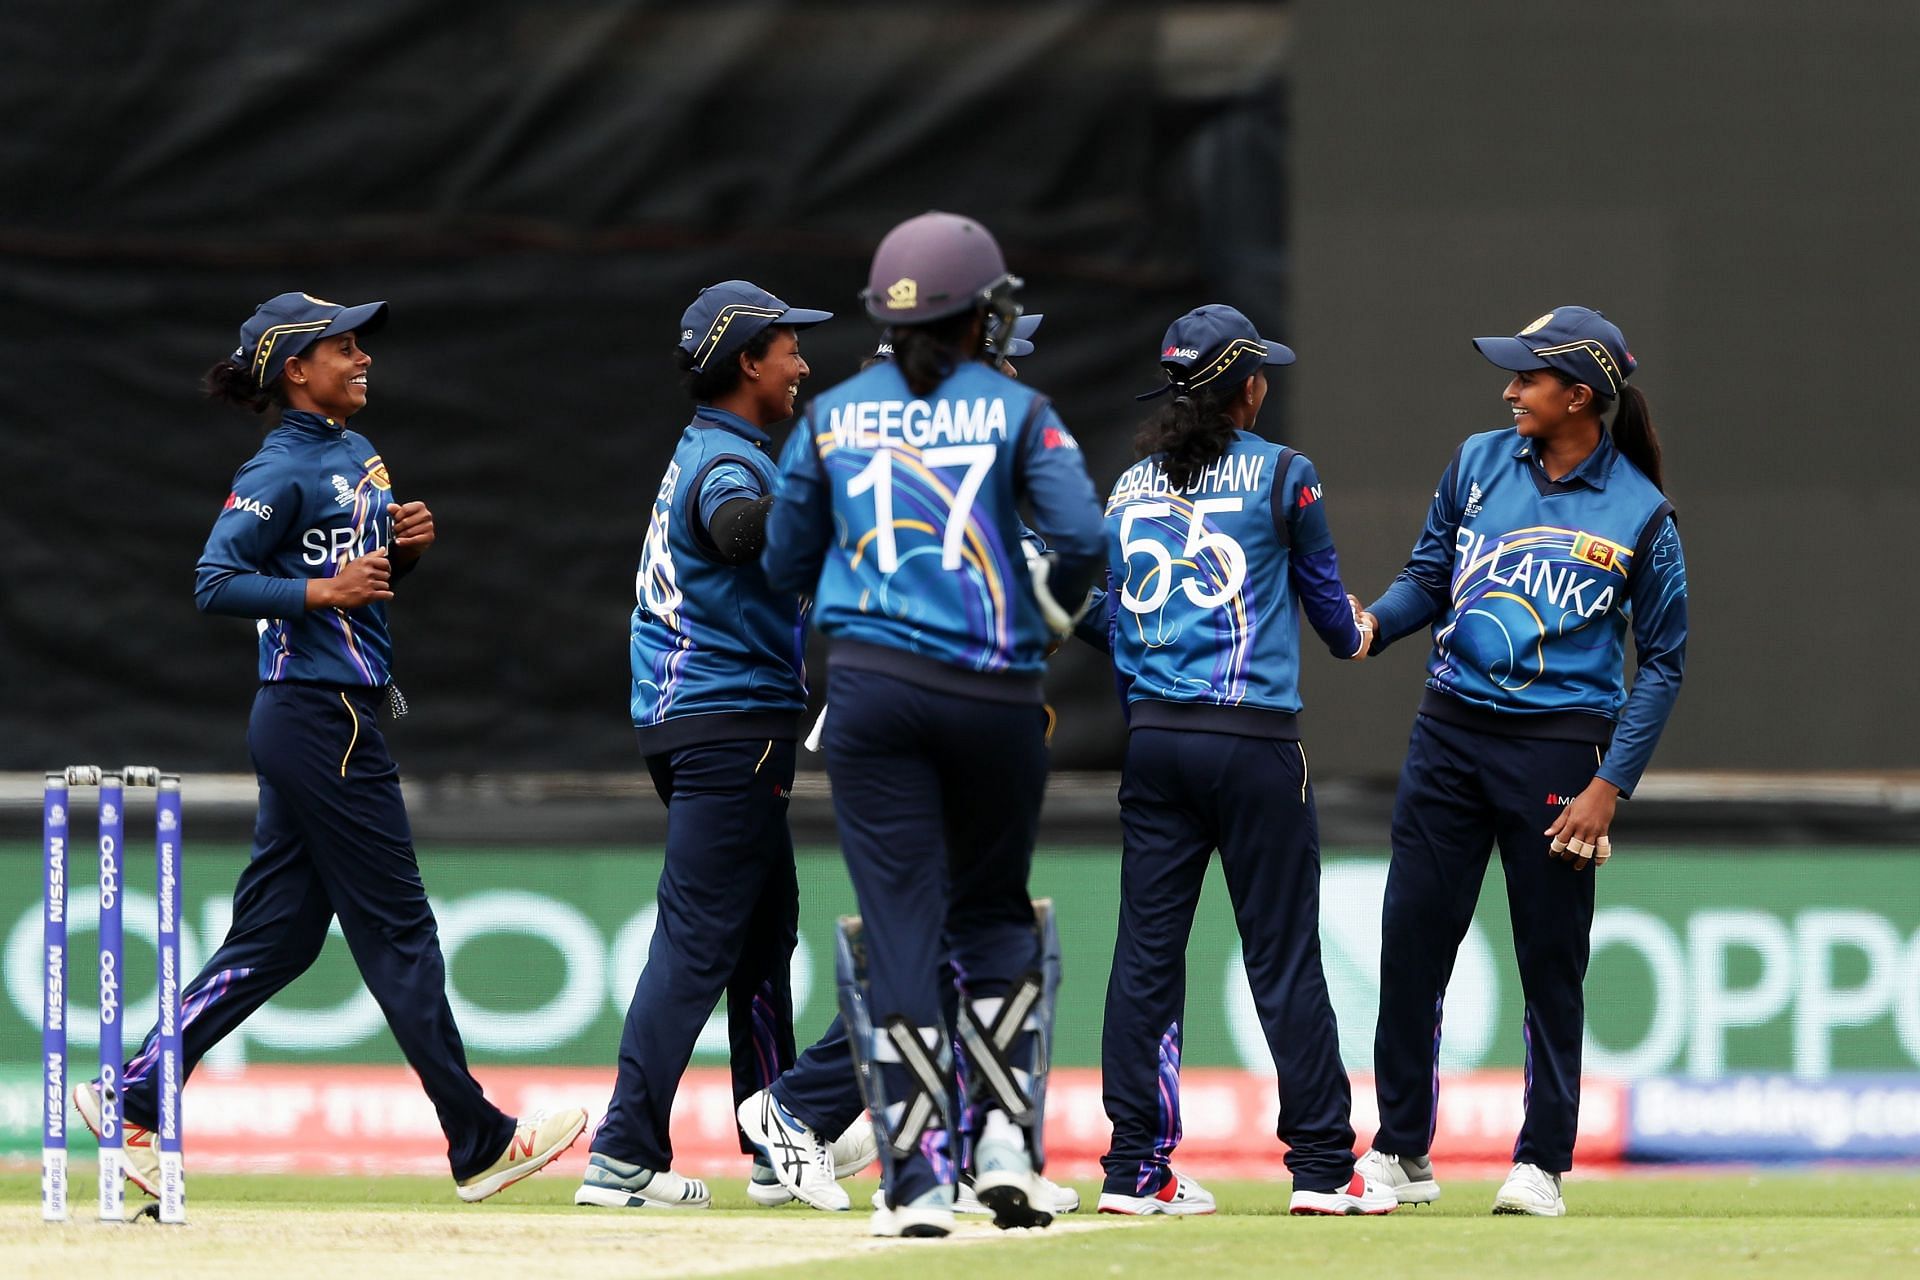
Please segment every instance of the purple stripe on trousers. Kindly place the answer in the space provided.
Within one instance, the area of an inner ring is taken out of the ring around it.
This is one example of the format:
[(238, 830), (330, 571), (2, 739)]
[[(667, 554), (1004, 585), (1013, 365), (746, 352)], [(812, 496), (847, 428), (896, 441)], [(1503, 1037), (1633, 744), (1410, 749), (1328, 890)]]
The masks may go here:
[[(227, 991), (233, 983), (251, 974), (252, 967), (222, 970), (210, 978), (205, 986), (187, 996), (184, 1002), (180, 1022), (182, 1033), (217, 999)], [(142, 1081), (152, 1068), (158, 1054), (158, 1042), (156, 1037), (148, 1043), (126, 1067), (124, 1083), (129, 1085)]]

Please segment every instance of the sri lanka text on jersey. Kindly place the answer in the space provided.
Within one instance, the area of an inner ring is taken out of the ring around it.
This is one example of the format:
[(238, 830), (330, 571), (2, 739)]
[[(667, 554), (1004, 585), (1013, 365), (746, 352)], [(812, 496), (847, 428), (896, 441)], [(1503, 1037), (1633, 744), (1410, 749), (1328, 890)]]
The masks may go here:
[[(1571, 530), (1545, 528), (1515, 532), (1486, 549), (1486, 537), (1461, 527), (1456, 534), (1457, 573), (1454, 593), (1457, 604), (1491, 586), (1503, 587), (1588, 619), (1604, 615), (1613, 604), (1619, 580), (1631, 551), (1593, 535)], [(1586, 563), (1615, 570), (1596, 575), (1579, 571)], [(1521, 545), (1511, 546), (1508, 538)]]

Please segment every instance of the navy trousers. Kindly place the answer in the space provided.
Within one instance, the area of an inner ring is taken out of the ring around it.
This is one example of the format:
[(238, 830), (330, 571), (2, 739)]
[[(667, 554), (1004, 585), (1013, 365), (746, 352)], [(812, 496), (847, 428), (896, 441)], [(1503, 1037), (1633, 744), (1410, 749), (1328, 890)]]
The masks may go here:
[[(843, 1017), (837, 1014), (821, 1039), (800, 1053), (793, 1066), (771, 1085), (771, 1091), (784, 1108), (815, 1131), (832, 1141), (866, 1110), (852, 1048)], [(955, 1041), (956, 1086), (949, 1101), (964, 1140), (971, 1135), (965, 1054), (957, 1039), (958, 988), (950, 969), (943, 971), (942, 991), (949, 1034)], [(963, 1165), (968, 1152), (961, 1150)]]
[(724, 994), (727, 1001), (736, 1103), (769, 1084), (794, 1062), (789, 971), (797, 936), (798, 889), (787, 812), (795, 765), (795, 742), (759, 739), (697, 745), (648, 757), (648, 767), (669, 814), (665, 864), (657, 887), (655, 931), (623, 1028), (615, 1090), (591, 1150), (656, 1171), (672, 1167), (669, 1121), (672, 1102), (702, 1027)]
[[(1026, 884), (1046, 778), (1045, 710), (1038, 705), (1004, 704), (937, 692), (880, 673), (837, 667), (829, 675), (830, 715), (824, 743), (842, 845), (863, 921), (870, 985), (869, 1006), (876, 1028), (897, 1014), (915, 1028), (944, 1028), (951, 984), (942, 980), (949, 962), (968, 998), (1002, 995), (1021, 975), (1037, 970), (1041, 956)], [(942, 1130), (929, 1132), (910, 1155), (886, 1168), (890, 1203), (901, 1206), (958, 1175), (950, 1136)], [(877, 1065), (886, 1098), (897, 1101), (909, 1096), (908, 1073), (897, 1063)], [(950, 1066), (945, 1079), (949, 1096), (955, 1087)], [(1024, 1048), (1016, 1038), (1010, 1057)], [(887, 1119), (874, 1116), (884, 1134)]]
[(1179, 1067), (1188, 939), (1211, 853), (1218, 848), (1238, 929), (1253, 999), (1278, 1074), (1279, 1129), (1296, 1189), (1329, 1192), (1349, 1182), (1354, 1162), (1350, 1083), (1340, 1058), (1335, 1017), (1324, 979), (1319, 940), (1320, 868), (1317, 819), (1299, 742), (1187, 731), (1136, 729), (1130, 732), (1120, 794), (1123, 842), (1120, 915), (1102, 1036), (1104, 1102), (1113, 1127), (1112, 1146), (1103, 1159), (1106, 1191), (1147, 1196), (1165, 1184), (1180, 1136)]
[[(254, 701), (248, 738), (260, 792), (251, 860), (238, 879), (229, 934), (182, 995), (184, 1067), (189, 1072), (212, 1047), (314, 963), (336, 914), (361, 975), (438, 1113), (455, 1178), (471, 1177), (500, 1157), (512, 1135), (514, 1122), (490, 1103), (471, 1074), (446, 993), (445, 968), (435, 922), (418, 867), (395, 764), (378, 727), (376, 707), (385, 699), (374, 691), (275, 683), (262, 686)], [(152, 1033), (128, 1067), (124, 1100), (128, 1120), (151, 1129), (157, 1113), (157, 1047)]]
[(826, 1032), (817, 1042), (800, 1053), (793, 1066), (772, 1083), (771, 1090), (777, 1101), (791, 1114), (830, 1142), (852, 1124), (865, 1108), (851, 1046), (843, 1017), (837, 1014)]
[(1584, 1009), (1583, 986), (1595, 900), (1595, 873), (1549, 857), (1545, 832), (1568, 798), (1585, 790), (1601, 759), (1593, 744), (1500, 736), (1465, 729), (1423, 715), (1416, 718), (1398, 788), (1392, 827), (1392, 856), (1383, 905), (1380, 1008), (1374, 1043), (1380, 1125), (1374, 1146), (1395, 1155), (1424, 1155), (1432, 1145), (1439, 1091), (1438, 1061), (1444, 997), (1459, 946), (1470, 924), (1494, 843), (1500, 849), (1525, 1004), (1523, 1031), (1526, 1055), (1525, 1118), (1512, 1157), (1558, 1174), (1571, 1168), (1578, 1114)]

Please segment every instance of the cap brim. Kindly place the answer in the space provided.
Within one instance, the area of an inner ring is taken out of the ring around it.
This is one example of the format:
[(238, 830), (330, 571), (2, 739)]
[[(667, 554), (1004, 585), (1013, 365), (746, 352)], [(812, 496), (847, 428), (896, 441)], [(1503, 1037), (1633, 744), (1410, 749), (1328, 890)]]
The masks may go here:
[(771, 325), (792, 327), (797, 329), (819, 324), (833, 318), (834, 312), (797, 308), (789, 308), (778, 317), (771, 321)]
[(1149, 391), (1135, 395), (1136, 401), (1145, 401), (1154, 399), (1169, 393), (1174, 389), (1172, 383), (1168, 382), (1159, 387)]
[(1278, 366), (1289, 365), (1295, 362), (1297, 358), (1295, 352), (1287, 346), (1262, 336), (1261, 342), (1269, 348), (1267, 356), (1263, 358), (1262, 364), (1266, 366)]
[(388, 302), (378, 301), (344, 308), (325, 329), (315, 336), (315, 340), (350, 332), (365, 334), (376, 331), (382, 327), (387, 320)]
[(1525, 371), (1549, 368), (1548, 362), (1538, 357), (1525, 342), (1515, 337), (1480, 337), (1472, 340), (1474, 347), (1491, 363), (1499, 368), (1511, 371)]

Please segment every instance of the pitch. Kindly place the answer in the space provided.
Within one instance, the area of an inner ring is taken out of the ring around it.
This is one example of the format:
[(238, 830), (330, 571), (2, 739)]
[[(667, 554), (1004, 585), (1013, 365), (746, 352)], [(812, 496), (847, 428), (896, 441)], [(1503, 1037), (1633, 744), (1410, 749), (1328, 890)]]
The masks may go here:
[[(1557, 1221), (1490, 1217), (1491, 1182), (1448, 1182), (1440, 1205), (1363, 1221), (1289, 1218), (1285, 1183), (1237, 1182), (1214, 1185), (1222, 1211), (1215, 1218), (1143, 1221), (1073, 1214), (1049, 1232), (1004, 1234), (971, 1220), (947, 1242), (875, 1241), (865, 1235), (866, 1215), (751, 1209), (737, 1180), (717, 1181), (714, 1211), (684, 1214), (575, 1209), (567, 1178), (531, 1179), (484, 1206), (461, 1206), (446, 1179), (204, 1175), (191, 1179), (190, 1225), (104, 1227), (83, 1218), (59, 1227), (39, 1223), (35, 1174), (0, 1173), (0, 1249), (8, 1275), (26, 1280), (93, 1274), (293, 1279), (378, 1273), (384, 1280), (603, 1279), (606, 1275), (895, 1277), (908, 1265), (917, 1280), (975, 1279), (1005, 1268), (1028, 1280), (1084, 1276), (1237, 1276), (1406, 1274), (1422, 1280), (1657, 1275), (1663, 1280), (1715, 1277), (1920, 1276), (1920, 1171), (1864, 1169), (1846, 1172), (1576, 1179), (1568, 1183), (1571, 1217)], [(864, 1205), (873, 1182), (849, 1183), (856, 1205)], [(1095, 1183), (1077, 1182), (1088, 1204), (1098, 1195)], [(76, 1168), (75, 1186), (90, 1187), (91, 1176)]]

